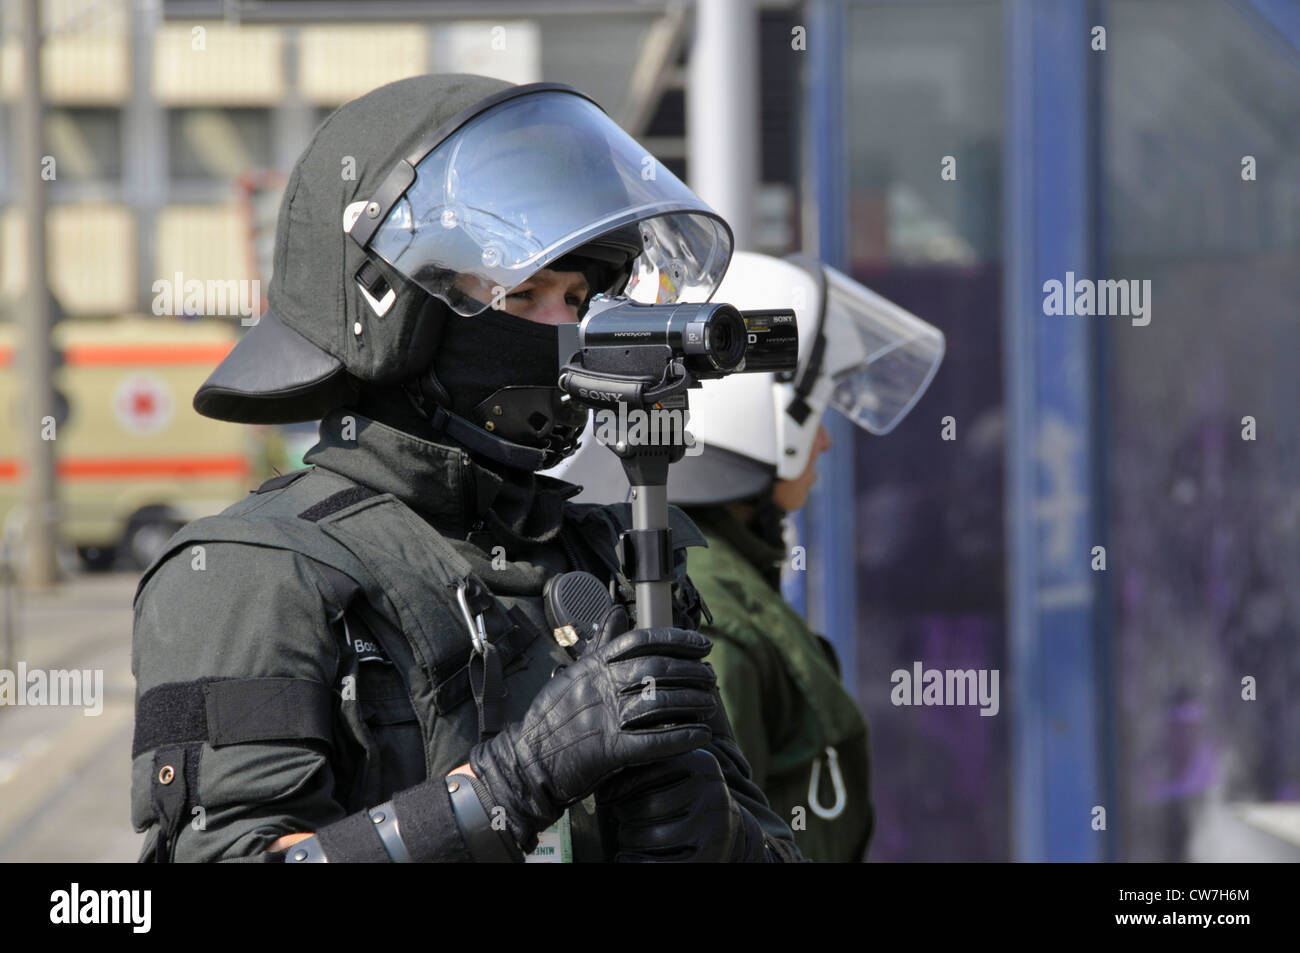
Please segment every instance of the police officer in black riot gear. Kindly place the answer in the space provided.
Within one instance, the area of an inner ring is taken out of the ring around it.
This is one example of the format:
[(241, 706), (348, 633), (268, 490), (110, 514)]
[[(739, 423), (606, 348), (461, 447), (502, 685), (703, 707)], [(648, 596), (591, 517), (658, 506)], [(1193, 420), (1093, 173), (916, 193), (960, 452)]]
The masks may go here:
[(293, 171), (280, 209), (269, 309), (198, 391), (194, 407), (207, 416), (246, 424), (321, 420), (321, 440), (305, 458), (310, 467), (272, 479), (221, 514), (189, 525), (145, 574), (137, 591), (133, 659), (137, 688), (131, 809), (146, 861), (792, 861), (801, 859), (788, 829), (752, 782), (720, 703), (699, 625), (702, 605), (686, 574), (686, 550), (703, 539), (683, 513), (672, 512), (674, 627), (635, 628), (624, 605), (614, 604), (576, 639), (543, 596), (560, 573), (588, 573), (616, 594), (630, 591), (614, 546), (631, 522), (627, 506), (575, 505), (577, 487), (537, 474), (572, 453), (587, 416), (557, 389), (557, 324), (579, 320), (595, 294), (624, 294), (645, 302), (705, 301), (722, 278), (732, 251), (727, 225), (578, 91), (551, 84), (518, 86), (474, 76), (423, 76), (390, 84), (341, 107), (323, 123)]

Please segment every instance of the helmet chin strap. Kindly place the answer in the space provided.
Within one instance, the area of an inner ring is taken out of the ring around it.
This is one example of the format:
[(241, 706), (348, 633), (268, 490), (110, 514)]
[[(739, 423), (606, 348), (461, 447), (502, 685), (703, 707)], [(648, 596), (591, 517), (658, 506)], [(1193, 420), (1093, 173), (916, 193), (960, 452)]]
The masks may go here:
[(449, 396), (431, 371), (420, 376), (416, 383), (404, 385), (404, 390), (415, 409), (428, 421), (435, 435), (444, 436), (474, 453), (508, 467), (535, 472), (553, 467), (575, 450), (583, 427), (577, 427), (574, 435), (557, 448), (539, 448), (527, 446), (493, 434), (448, 409), (443, 402)]

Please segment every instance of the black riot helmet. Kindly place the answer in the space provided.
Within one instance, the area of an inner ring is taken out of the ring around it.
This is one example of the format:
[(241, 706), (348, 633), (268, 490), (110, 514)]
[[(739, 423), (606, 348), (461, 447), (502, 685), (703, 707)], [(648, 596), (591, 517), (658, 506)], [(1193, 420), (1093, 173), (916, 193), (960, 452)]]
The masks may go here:
[[(545, 268), (582, 271), (593, 292), (622, 293), (646, 302), (704, 301), (713, 293), (731, 259), (731, 233), (725, 222), (579, 91), (556, 84), (515, 85), (470, 75), (428, 75), (388, 84), (339, 108), (321, 125), (290, 177), (280, 209), (268, 310), (196, 393), (195, 408), (207, 416), (240, 422), (283, 423), (313, 420), (353, 399), (358, 385), (398, 385), (417, 391), (427, 413), (456, 439), (484, 452), (505, 442), (537, 445), (516, 427), (513, 441), (464, 413), (454, 413), (446, 385), (429, 374), (447, 329), (493, 313), (503, 294)], [(506, 454), (508, 463), (540, 468), (538, 454)], [(485, 319), (482, 334), (494, 333)]]

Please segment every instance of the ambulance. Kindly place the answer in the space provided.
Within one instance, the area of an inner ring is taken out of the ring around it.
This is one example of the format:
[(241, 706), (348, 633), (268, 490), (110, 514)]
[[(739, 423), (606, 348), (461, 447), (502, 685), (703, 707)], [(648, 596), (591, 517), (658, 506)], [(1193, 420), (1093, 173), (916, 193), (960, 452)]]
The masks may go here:
[[(194, 412), (190, 401), (200, 384), (237, 341), (239, 328), (230, 320), (131, 316), (103, 320), (68, 318), (54, 326), (56, 402), (52, 435), (55, 449), (60, 537), (92, 568), (147, 567), (173, 533), (188, 521), (220, 511), (270, 475), (278, 460), (281, 436), (268, 428), (239, 427), (205, 418)], [(7, 322), (0, 325), (0, 531), (11, 535), (22, 517), (19, 369), (16, 365), (19, 327)], [(21, 425), (41, 427), (40, 420)]]

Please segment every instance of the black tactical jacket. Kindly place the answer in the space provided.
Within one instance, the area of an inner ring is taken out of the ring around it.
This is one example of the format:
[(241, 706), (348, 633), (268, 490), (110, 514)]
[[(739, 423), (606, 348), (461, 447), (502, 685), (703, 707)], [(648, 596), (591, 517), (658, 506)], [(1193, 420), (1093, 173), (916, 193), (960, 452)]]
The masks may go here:
[[(480, 734), (480, 713), (470, 686), (471, 641), (452, 588), (467, 566), (494, 597), (487, 635), (499, 652), (505, 680), (504, 718), (516, 721), (558, 666), (572, 661), (554, 639), (541, 607), (542, 585), (555, 573), (582, 568), (608, 580), (618, 572), (613, 546), (628, 509), (566, 503), (578, 488), (548, 478), (495, 472), (458, 447), (423, 440), (344, 409), (324, 419), (321, 441), (305, 458), (313, 467), (272, 480), (222, 514), (187, 526), (143, 577), (137, 594), (132, 663), (138, 685), (132, 783), (132, 820), (146, 835), (141, 860), (208, 861), (268, 857), (264, 849), (282, 834), (312, 832), (463, 764)], [(769, 808), (736, 745), (719, 702), (712, 753), (720, 761), (736, 801), (759, 820), (777, 854), (798, 859), (789, 828)], [(698, 627), (699, 600), (685, 575), (685, 547), (704, 540), (683, 513), (673, 512), (678, 625)], [(607, 860), (590, 798), (570, 809), (574, 861)]]

